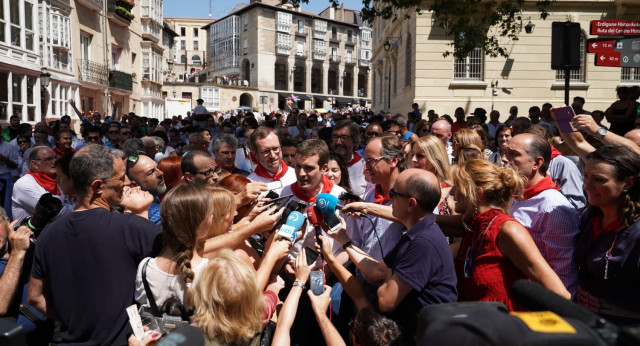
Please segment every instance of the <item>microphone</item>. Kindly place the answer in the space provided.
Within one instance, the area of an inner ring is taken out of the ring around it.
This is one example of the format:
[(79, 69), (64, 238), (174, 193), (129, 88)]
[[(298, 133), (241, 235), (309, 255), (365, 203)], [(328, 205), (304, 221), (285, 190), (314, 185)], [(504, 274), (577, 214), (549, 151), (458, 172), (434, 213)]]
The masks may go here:
[[(316, 205), (308, 208), (307, 213), (309, 222), (313, 225), (316, 237), (316, 241), (320, 248), (322, 248), (322, 244), (320, 238), (322, 234), (321, 224), (324, 223), (324, 218), (320, 208)], [(318, 251), (323, 259), (322, 251)]]
[[(344, 205), (340, 204), (338, 198), (328, 193), (320, 193), (317, 197), (316, 204), (321, 211), (326, 214), (334, 213), (336, 209), (341, 210), (344, 208)], [(353, 212), (358, 214), (362, 216), (363, 214), (353, 209), (347, 209), (346, 212)]]
[(290, 240), (292, 243), (295, 242), (297, 236), (297, 232), (303, 224), (305, 220), (305, 216), (301, 213), (297, 211), (292, 211), (289, 215), (285, 224), (281, 226), (277, 233), (277, 236)]
[[(597, 331), (598, 335), (606, 341), (615, 341), (618, 335), (619, 328), (598, 315), (581, 306), (566, 299), (552, 292), (540, 284), (524, 279), (520, 279), (513, 284), (512, 289), (512, 294), (517, 301), (532, 311), (551, 311), (562, 317), (571, 318), (579, 321), (591, 328)], [(610, 342), (606, 344), (616, 344)]]

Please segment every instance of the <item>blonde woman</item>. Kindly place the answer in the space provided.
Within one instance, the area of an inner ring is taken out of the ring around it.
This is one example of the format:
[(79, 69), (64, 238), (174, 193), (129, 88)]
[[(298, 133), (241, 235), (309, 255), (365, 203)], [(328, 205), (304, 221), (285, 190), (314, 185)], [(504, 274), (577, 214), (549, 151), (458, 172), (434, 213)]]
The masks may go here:
[(195, 287), (194, 298), (196, 309), (191, 321), (205, 333), (205, 345), (259, 345), (262, 330), (274, 309), (277, 298), (274, 292), (268, 291), (264, 293), (259, 289), (254, 271), (249, 265), (235, 255), (231, 250), (226, 249), (220, 251), (201, 274), (200, 279)]
[(202, 250), (205, 240), (221, 230), (231, 230), (235, 208), (233, 196), (226, 190), (219, 188), (211, 188), (190, 184), (183, 184), (175, 187), (165, 196), (161, 208), (164, 247), (158, 257), (145, 259), (139, 264), (136, 280), (136, 291), (135, 298), (138, 303), (144, 306), (149, 306), (149, 301), (143, 285), (143, 270), (157, 306), (161, 306), (168, 299), (172, 297), (178, 298), (188, 312), (194, 309), (192, 288), (209, 261), (202, 254)]
[(459, 149), (470, 145), (474, 145), (482, 150), (484, 156), (484, 151), (485, 147), (481, 137), (477, 132), (471, 129), (467, 128), (463, 128), (454, 133), (452, 142), (453, 146), (453, 152), (454, 162), (458, 162)]
[(410, 154), (410, 161), (411, 167), (426, 170), (434, 174), (440, 182), (441, 186), (441, 200), (437, 208), (434, 213), (441, 215), (450, 215), (453, 211), (453, 199), (450, 194), (452, 184), (451, 175), (451, 168), (446, 150), (443, 143), (436, 136), (427, 135), (420, 138), (412, 143)]

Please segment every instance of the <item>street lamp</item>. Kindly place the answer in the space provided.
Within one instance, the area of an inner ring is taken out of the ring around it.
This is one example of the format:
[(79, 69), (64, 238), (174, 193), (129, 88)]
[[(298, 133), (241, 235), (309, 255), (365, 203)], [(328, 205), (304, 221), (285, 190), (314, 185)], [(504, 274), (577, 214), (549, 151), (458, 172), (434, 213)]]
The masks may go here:
[[(393, 47), (396, 48), (398, 47), (398, 44), (401, 39), (401, 37), (389, 37), (385, 42), (383, 45), (384, 51), (386, 52), (390, 51), (393, 42)], [(391, 38), (392, 42), (389, 41)]]
[(174, 61), (172, 60), (168, 60), (167, 64), (168, 66), (169, 72), (171, 72), (173, 68), (174, 64)]
[(50, 82), (51, 73), (48, 72), (46, 68), (42, 68), (42, 70), (40, 76), (41, 86), (45, 88), (48, 87), (48, 86)]

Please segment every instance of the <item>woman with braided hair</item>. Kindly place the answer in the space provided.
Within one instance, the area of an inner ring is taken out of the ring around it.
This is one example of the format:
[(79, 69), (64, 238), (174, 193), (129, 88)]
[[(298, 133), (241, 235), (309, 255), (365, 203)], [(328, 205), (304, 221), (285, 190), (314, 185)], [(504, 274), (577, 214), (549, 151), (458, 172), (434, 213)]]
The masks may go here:
[(579, 304), (617, 324), (640, 324), (640, 300), (637, 295), (640, 290), (640, 216), (640, 157), (630, 149), (620, 146), (605, 145), (588, 154), (585, 161), (584, 184), (590, 207), (586, 209), (581, 218), (580, 237), (575, 253), (579, 267), (579, 284), (577, 298)]
[(188, 311), (193, 311), (193, 286), (208, 263), (208, 259), (201, 256), (201, 251), (205, 240), (213, 236), (231, 229), (236, 211), (233, 195), (228, 191), (224, 189), (191, 184), (185, 184), (177, 186), (167, 193), (162, 203), (161, 212), (164, 247), (157, 258), (145, 258), (139, 265), (136, 280), (136, 292), (135, 299), (141, 306), (149, 306), (148, 298), (144, 288), (143, 279), (143, 271), (157, 306), (161, 307), (166, 300), (173, 297), (177, 298)]

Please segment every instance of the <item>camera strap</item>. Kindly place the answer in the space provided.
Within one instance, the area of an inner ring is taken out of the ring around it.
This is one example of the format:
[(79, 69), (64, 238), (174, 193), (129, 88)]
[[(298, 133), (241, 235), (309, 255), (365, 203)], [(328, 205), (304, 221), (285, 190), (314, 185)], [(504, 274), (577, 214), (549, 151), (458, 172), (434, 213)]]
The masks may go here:
[(158, 317), (162, 316), (157, 306), (146, 277), (146, 271), (148, 264), (151, 259), (150, 257), (144, 264), (142, 270), (142, 279), (144, 288), (147, 298), (148, 301), (152, 311), (153, 315)]

